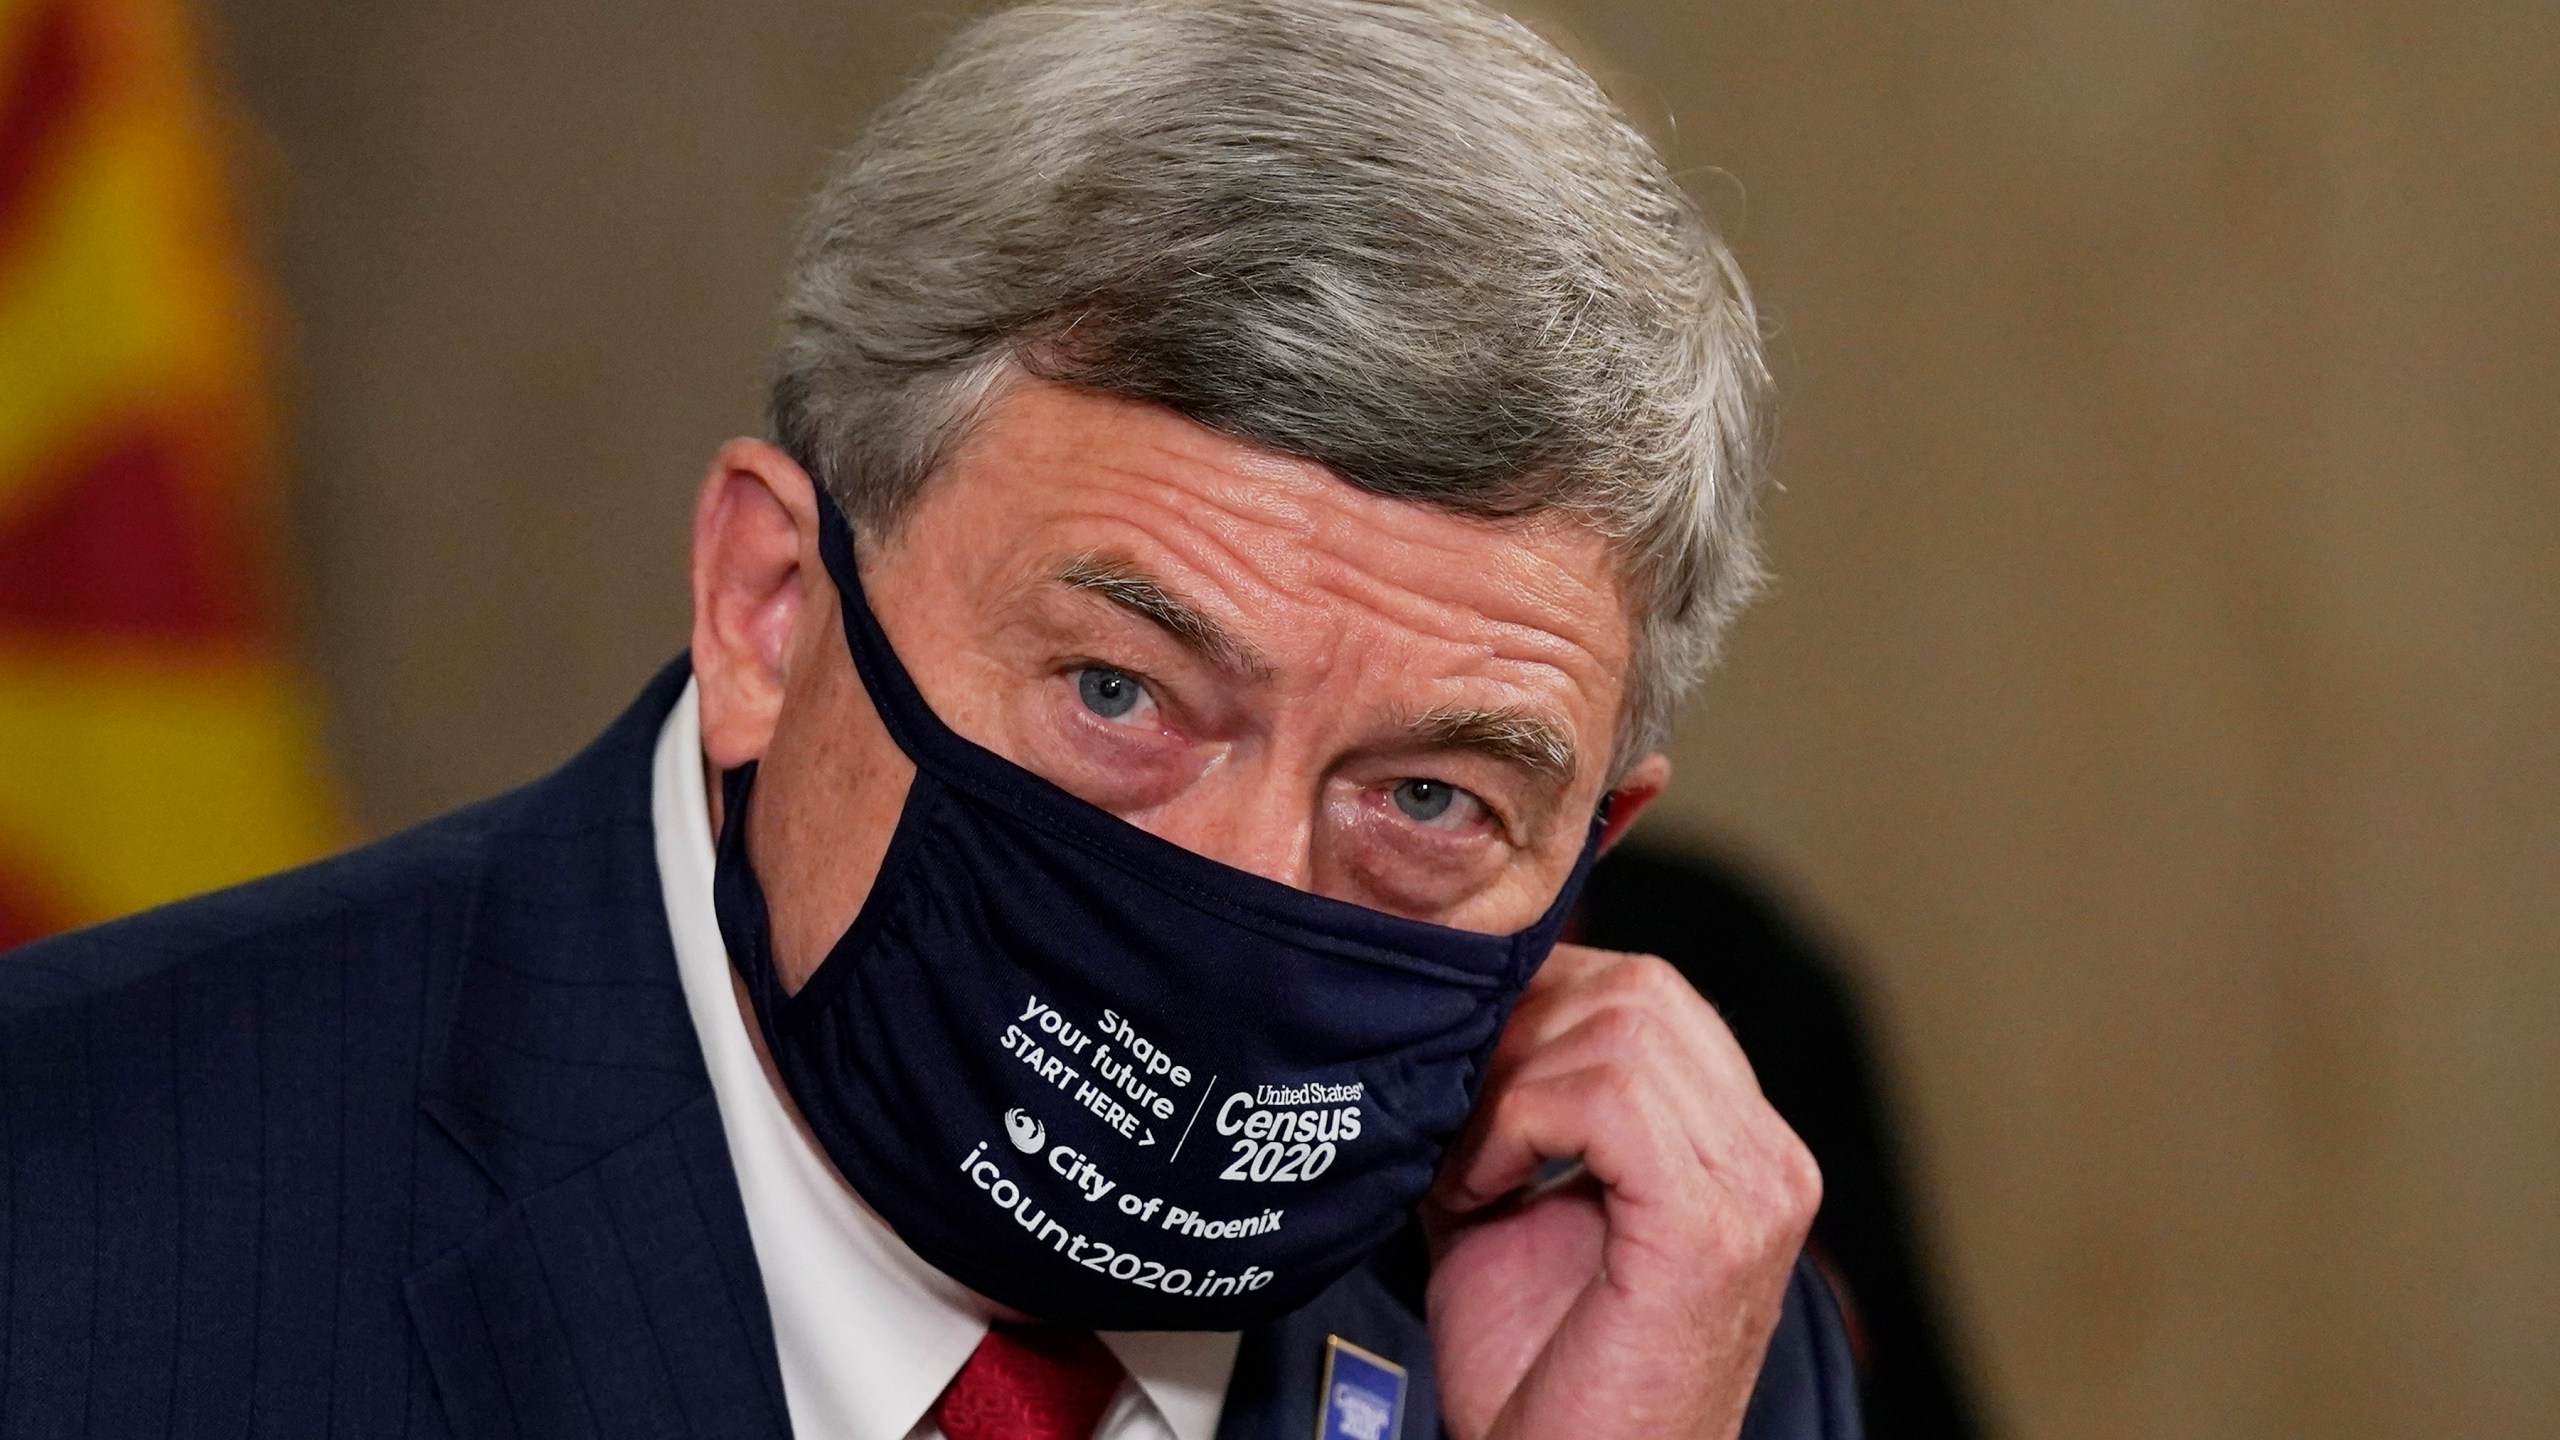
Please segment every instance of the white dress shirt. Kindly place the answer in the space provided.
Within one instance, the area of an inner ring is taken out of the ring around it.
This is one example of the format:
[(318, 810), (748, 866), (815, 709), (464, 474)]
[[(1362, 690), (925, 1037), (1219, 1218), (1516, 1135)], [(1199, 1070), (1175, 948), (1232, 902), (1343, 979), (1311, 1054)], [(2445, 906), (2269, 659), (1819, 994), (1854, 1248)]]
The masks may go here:
[[(799, 1440), (941, 1440), (931, 1407), (974, 1350), (989, 1325), (985, 1302), (920, 1259), (845, 1183), (781, 1097), (756, 1051), (713, 908), (714, 849), (705, 788), (697, 691), (690, 681), (661, 731), (655, 754), (652, 797), (656, 856), (681, 980), (709, 1073), (769, 1304), (790, 1422)], [(1096, 1429), (1097, 1440), (1212, 1440), (1237, 1350), (1235, 1333), (1106, 1332), (1100, 1337), (1130, 1373)]]

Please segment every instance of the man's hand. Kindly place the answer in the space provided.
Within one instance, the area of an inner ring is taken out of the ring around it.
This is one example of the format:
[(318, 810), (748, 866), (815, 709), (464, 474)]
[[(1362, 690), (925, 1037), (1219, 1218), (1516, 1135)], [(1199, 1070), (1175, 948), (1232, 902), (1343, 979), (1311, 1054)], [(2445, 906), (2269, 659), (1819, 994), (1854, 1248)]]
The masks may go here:
[[(1633, 1437), (1727, 1440), (1738, 1432), (1796, 1258), (1820, 1199), (1820, 1176), (1809, 1152), (1764, 1100), (1749, 1064), (1719, 1017), (1669, 965), (1652, 958), (1559, 946), (1525, 994), (1497, 1048), (1479, 1106), (1422, 1209), (1435, 1260), (1427, 1301), (1444, 1418), (1456, 1440)], [(1523, 1205), (1511, 1197), (1549, 1161), (1579, 1159), (1588, 1176)]]

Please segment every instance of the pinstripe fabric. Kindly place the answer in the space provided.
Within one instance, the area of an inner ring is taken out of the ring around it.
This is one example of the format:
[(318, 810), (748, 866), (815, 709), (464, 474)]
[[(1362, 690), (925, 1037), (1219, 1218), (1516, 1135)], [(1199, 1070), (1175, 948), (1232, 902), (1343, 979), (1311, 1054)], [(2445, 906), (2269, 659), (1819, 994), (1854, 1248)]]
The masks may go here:
[(0, 1145), (9, 1160), (0, 1227), (7, 1332), (0, 1336), (0, 1434), (19, 1435), (783, 1435), (768, 1323), (728, 1162), (664, 931), (646, 811), (648, 746), (683, 677), (677, 666), (578, 761), (537, 785), (336, 862), (0, 956)]
[[(6, 1074), (0, 1097), (9, 1175), (7, 1332), (0, 1346), (0, 1430), (10, 1435), (441, 1434), (399, 1304), (399, 1278), (476, 1227), (498, 1197), (457, 1148), (421, 1124), (419, 1083), (429, 987), (450, 988), (470, 879), (462, 826), (447, 825), (352, 860), (0, 957)], [(84, 970), (102, 981), (84, 994), (74, 988)]]
[[(651, 846), (649, 758), (657, 730), (686, 677), (679, 661), (587, 752), (537, 784), (335, 861), (0, 956), (0, 1436), (782, 1437), (788, 1429), (765, 1300), (718, 1117), (675, 969)], [(1311, 1431), (1324, 1336), (1338, 1333), (1414, 1372), (1406, 1435), (1436, 1432), (1417, 1263), (1390, 1255), (1242, 1344), (1219, 1440), (1300, 1440)], [(1857, 1432), (1835, 1321), (1801, 1274), (1745, 1440), (1847, 1440)]]

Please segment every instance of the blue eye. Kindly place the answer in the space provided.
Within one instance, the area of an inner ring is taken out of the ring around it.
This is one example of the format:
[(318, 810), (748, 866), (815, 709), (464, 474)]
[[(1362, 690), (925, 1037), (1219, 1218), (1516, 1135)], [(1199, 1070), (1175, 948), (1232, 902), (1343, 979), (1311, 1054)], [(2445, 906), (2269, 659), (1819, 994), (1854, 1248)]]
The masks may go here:
[(1105, 719), (1124, 719), (1135, 709), (1145, 693), (1143, 686), (1130, 675), (1098, 665), (1080, 670), (1076, 676), (1080, 700), (1090, 712)]
[(1454, 803), (1458, 794), (1456, 787), (1440, 781), (1424, 779), (1408, 779), (1395, 787), (1393, 797), (1398, 808), (1410, 818), (1423, 823), (1435, 822), (1445, 816)]

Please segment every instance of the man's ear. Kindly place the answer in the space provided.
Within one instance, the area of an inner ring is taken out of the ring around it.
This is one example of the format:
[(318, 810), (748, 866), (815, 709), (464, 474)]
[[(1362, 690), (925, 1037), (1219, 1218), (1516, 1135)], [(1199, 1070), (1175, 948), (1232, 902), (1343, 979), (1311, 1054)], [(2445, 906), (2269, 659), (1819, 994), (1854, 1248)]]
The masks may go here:
[(773, 734), (789, 678), (795, 635), (816, 577), (824, 573), (818, 562), (816, 491), (811, 478), (786, 453), (763, 441), (739, 438), (726, 443), (713, 458), (694, 513), (691, 562), (693, 613), (691, 652), (700, 701), (704, 751), (715, 769), (732, 768), (762, 756)]
[(1671, 773), (1670, 761), (1661, 752), (1647, 754), (1630, 769), (1610, 791), (1608, 816), (1600, 842), (1600, 850), (1605, 853), (1616, 845), (1636, 819), (1666, 789)]

